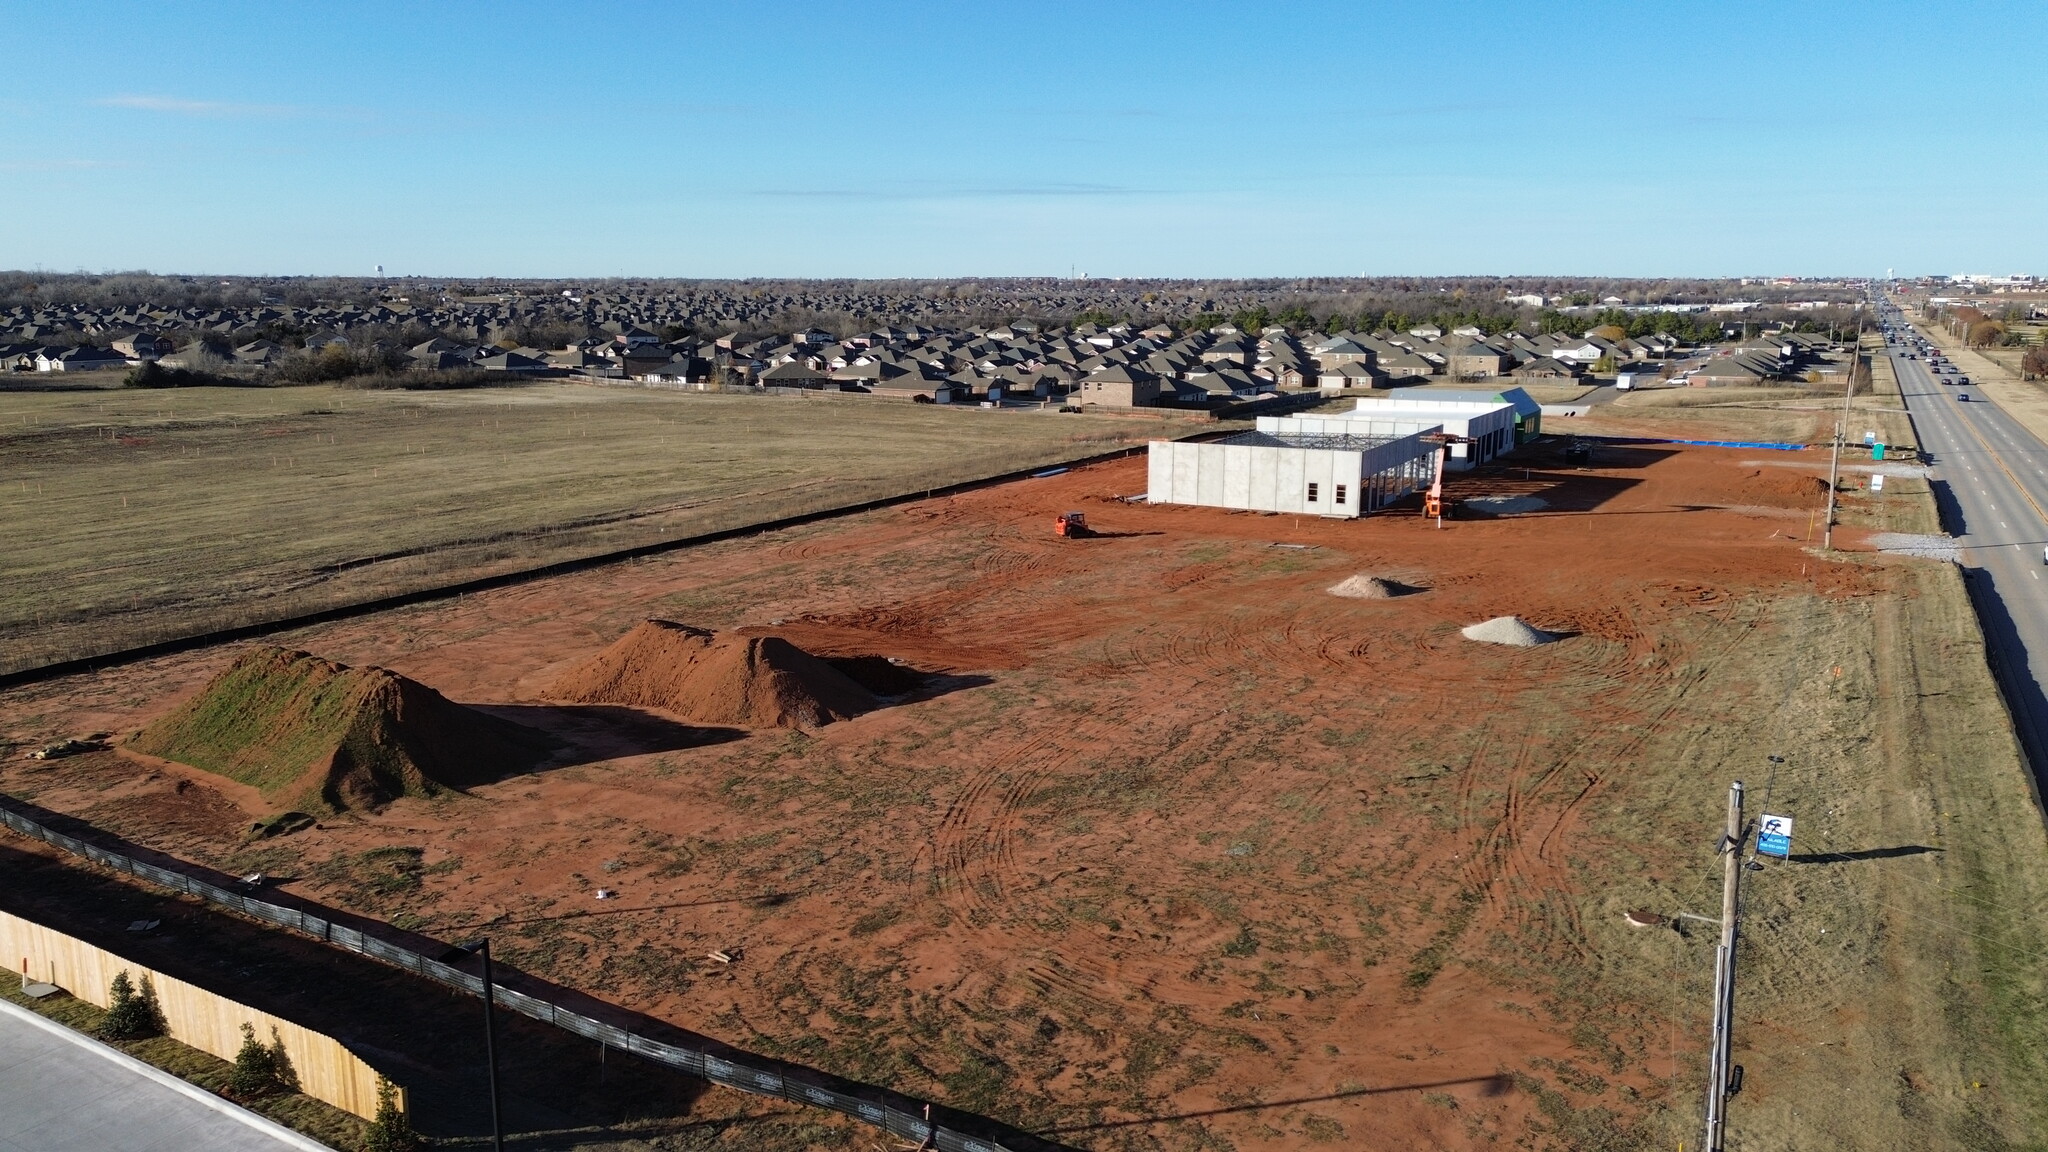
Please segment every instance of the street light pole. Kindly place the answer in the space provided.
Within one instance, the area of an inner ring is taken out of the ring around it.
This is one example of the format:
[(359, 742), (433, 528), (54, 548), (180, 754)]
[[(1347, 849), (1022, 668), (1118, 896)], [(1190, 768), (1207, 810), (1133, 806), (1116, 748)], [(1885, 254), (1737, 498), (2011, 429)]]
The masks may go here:
[(494, 1152), (504, 1152), (504, 1138), (500, 1104), (498, 1066), (495, 1053), (494, 987), (489, 939), (485, 938), (473, 944), (461, 946), (466, 950), (480, 956), (483, 989), (484, 1025), (491, 1123)]

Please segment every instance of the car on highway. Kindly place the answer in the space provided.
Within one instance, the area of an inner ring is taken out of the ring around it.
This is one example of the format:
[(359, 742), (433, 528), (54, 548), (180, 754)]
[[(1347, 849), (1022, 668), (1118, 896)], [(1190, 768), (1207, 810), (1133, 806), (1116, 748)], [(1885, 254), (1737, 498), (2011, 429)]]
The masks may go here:
[(1966, 402), (1971, 399), (1969, 395), (1964, 393), (1958, 393), (1956, 398), (1958, 402)]
[(1962, 386), (1966, 386), (1970, 384), (1970, 379), (1966, 376), (1958, 376), (1954, 382), (1957, 385)]

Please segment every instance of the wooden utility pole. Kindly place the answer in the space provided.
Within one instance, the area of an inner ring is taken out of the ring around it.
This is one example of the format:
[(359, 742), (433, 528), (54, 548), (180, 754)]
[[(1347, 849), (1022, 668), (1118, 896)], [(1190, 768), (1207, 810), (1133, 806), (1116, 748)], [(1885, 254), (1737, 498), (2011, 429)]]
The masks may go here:
[(1738, 780), (1731, 785), (1728, 802), (1726, 827), (1719, 848), (1724, 864), (1724, 886), (1720, 924), (1722, 937), (1716, 953), (1713, 1020), (1707, 1094), (1705, 1152), (1723, 1152), (1727, 1102), (1730, 1092), (1735, 965), (1735, 950), (1738, 936), (1739, 890), (1746, 830), (1743, 824), (1743, 786)]
[(1850, 415), (1850, 408), (1854, 392), (1856, 369), (1860, 362), (1861, 348), (1861, 324), (1859, 316), (1855, 350), (1852, 354), (1843, 413), (1836, 426), (1830, 467), (1828, 500), (1824, 528), (1823, 550), (1832, 551), (1832, 529), (1835, 523), (1839, 461), (1845, 425)]

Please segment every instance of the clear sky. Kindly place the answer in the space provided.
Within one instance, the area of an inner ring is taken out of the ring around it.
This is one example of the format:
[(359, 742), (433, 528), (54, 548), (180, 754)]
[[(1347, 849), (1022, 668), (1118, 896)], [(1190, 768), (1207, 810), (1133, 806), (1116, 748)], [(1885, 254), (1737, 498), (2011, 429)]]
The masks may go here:
[(751, 276), (1565, 274), (1676, 275), (2048, 272), (2048, 121), (2042, 114), (2048, 4), (2037, 0), (1790, 2), (1101, 4), (871, 3), (219, 3), (0, 2), (8, 58), (0, 79), (0, 268), (335, 274)]

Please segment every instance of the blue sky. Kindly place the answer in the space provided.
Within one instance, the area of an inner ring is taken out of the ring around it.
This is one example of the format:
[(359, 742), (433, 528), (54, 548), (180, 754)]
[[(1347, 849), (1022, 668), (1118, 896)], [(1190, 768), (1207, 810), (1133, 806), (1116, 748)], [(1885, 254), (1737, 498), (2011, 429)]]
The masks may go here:
[(2038, 94), (2048, 3), (1832, 3), (992, 4), (584, 3), (109, 4), (0, 2), (12, 52), (0, 80), (0, 268), (335, 274), (736, 276), (1571, 274), (1670, 275), (2048, 271), (2048, 138)]

